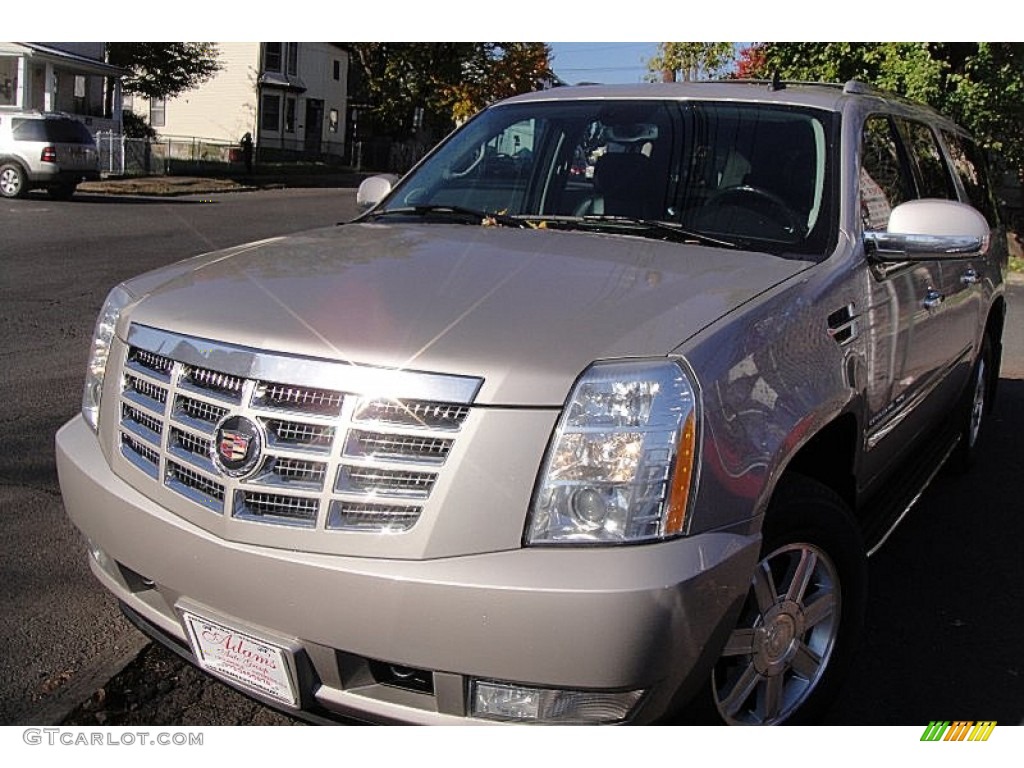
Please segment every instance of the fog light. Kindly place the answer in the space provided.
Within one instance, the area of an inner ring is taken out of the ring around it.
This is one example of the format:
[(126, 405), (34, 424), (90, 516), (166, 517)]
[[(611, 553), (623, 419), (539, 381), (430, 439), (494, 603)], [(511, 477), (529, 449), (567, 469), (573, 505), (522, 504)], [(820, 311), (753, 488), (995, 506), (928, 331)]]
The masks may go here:
[(481, 681), (474, 681), (472, 695), (472, 716), (485, 719), (531, 723), (584, 724), (616, 723), (625, 720), (642, 696), (643, 691), (603, 692), (535, 688), (510, 684)]

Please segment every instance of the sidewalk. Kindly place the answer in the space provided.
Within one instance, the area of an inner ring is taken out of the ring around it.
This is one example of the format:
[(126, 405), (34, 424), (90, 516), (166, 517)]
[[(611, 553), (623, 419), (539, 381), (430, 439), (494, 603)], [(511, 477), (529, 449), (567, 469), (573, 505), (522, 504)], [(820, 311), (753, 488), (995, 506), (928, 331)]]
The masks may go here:
[(84, 182), (78, 186), (79, 192), (103, 194), (164, 196), (251, 191), (261, 189), (298, 188), (356, 188), (362, 180), (373, 174), (369, 173), (359, 173), (345, 169), (312, 169), (284, 172), (262, 172), (258, 170), (250, 175), (241, 174), (229, 177), (171, 176), (152, 176), (111, 178), (93, 182)]

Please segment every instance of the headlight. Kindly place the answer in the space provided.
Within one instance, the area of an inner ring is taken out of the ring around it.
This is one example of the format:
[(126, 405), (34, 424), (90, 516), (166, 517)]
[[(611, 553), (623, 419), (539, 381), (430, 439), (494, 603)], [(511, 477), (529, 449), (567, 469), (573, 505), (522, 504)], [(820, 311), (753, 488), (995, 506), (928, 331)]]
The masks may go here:
[(685, 533), (697, 462), (698, 403), (695, 385), (679, 363), (667, 360), (597, 363), (588, 368), (575, 385), (551, 441), (534, 496), (526, 541), (530, 544), (581, 544), (620, 543), (657, 540)]
[(108, 294), (95, 326), (87, 370), (82, 402), (82, 414), (95, 432), (98, 427), (98, 417), (103, 381), (110, 348), (118, 319), (122, 310), (134, 298), (121, 286), (115, 288)]

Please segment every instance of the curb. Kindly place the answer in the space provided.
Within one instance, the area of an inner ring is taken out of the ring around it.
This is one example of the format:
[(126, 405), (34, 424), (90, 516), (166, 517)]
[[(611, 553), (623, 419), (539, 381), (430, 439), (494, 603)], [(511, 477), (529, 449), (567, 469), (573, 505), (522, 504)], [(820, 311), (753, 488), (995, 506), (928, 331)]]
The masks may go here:
[(368, 174), (351, 172), (281, 175), (269, 174), (265, 175), (257, 174), (247, 177), (156, 176), (122, 177), (82, 183), (78, 188), (81, 193), (115, 195), (131, 195), (165, 197), (198, 194), (207, 194), (293, 188), (348, 188), (355, 189)]

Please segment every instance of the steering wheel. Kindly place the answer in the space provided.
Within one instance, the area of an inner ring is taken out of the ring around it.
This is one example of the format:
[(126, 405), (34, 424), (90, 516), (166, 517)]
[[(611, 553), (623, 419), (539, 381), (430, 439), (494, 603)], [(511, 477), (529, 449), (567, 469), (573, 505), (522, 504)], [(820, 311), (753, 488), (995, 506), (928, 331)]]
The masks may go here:
[(447, 171), (446, 178), (463, 178), (476, 168), (484, 158), (486, 151), (486, 146), (481, 144), (474, 155), (470, 158), (466, 167), (458, 170), (451, 168)]
[[(705, 202), (705, 207), (718, 207), (728, 205), (734, 205), (765, 212), (788, 232), (802, 238), (807, 235), (806, 224), (787, 202), (774, 193), (759, 187), (748, 185), (740, 185), (720, 189)], [(774, 212), (782, 215), (781, 217), (770, 215)]]

